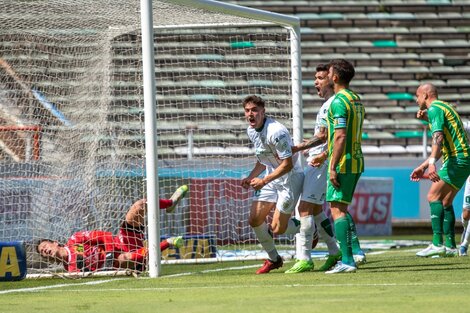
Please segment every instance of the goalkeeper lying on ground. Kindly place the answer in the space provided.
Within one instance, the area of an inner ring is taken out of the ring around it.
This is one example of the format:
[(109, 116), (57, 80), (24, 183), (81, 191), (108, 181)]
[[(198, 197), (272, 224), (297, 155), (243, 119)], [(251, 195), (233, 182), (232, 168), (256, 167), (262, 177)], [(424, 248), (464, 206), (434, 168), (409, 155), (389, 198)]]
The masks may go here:
[[(144, 246), (144, 223), (146, 208), (146, 199), (142, 199), (135, 202), (128, 211), (125, 218), (120, 227), (118, 236), (115, 236), (110, 232), (98, 230), (88, 231), (83, 231), (73, 234), (65, 245), (60, 244), (59, 242), (48, 239), (43, 239), (39, 241), (36, 248), (39, 254), (51, 262), (57, 262), (62, 264), (67, 271), (72, 272), (83, 272), (94, 271), (106, 268), (114, 268), (143, 270), (145, 261), (148, 251)], [(186, 194), (188, 190), (188, 186), (184, 185), (177, 189), (170, 199), (159, 199), (160, 209), (165, 209), (171, 214), (179, 202)], [(160, 247), (162, 251), (172, 246), (176, 247), (180, 247), (183, 243), (182, 237), (171, 237), (161, 242)]]

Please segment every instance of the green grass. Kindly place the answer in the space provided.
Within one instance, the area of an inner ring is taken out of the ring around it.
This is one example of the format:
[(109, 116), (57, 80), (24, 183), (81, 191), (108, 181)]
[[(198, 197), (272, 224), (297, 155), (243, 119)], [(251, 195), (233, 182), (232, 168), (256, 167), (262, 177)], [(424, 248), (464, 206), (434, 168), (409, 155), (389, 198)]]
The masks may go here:
[[(239, 313), (262, 312), (391, 312), (395, 313), (418, 312), (468, 312), (468, 301), (470, 258), (447, 258), (425, 259), (415, 257), (416, 248), (388, 250), (381, 254), (367, 254), (368, 263), (360, 267), (357, 273), (329, 275), (319, 272), (311, 272), (299, 274), (284, 274), (283, 270), (288, 269), (293, 263), (286, 263), (283, 268), (266, 275), (255, 275), (256, 267), (260, 265), (261, 261), (233, 262), (193, 265), (163, 265), (163, 276), (157, 279), (125, 277), (110, 278), (100, 277), (75, 280), (51, 279), (27, 280), (0, 284), (0, 312), (149, 312), (235, 312)], [(7, 290), (31, 288), (49, 286), (54, 288), (2, 293)], [(323, 261), (315, 261), (315, 267), (319, 267)], [(185, 273), (189, 275), (176, 276)]]

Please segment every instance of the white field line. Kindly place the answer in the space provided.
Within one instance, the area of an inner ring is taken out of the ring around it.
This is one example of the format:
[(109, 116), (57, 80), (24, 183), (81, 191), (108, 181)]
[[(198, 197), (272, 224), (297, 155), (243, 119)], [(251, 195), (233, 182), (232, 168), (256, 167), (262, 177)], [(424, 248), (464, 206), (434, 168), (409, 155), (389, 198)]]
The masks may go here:
[(224, 268), (207, 270), (195, 272), (177, 273), (179, 274), (167, 275), (160, 277), (162, 278), (171, 278), (173, 277), (186, 276), (201, 273), (205, 273), (218, 272), (232, 270), (237, 270), (251, 268), (260, 267), (260, 264), (256, 264), (254, 265), (244, 266), (234, 267)]
[(73, 286), (88, 285), (97, 285), (119, 280), (123, 280), (125, 278), (121, 278), (119, 279), (113, 279), (94, 281), (87, 282), (81, 283), (65, 284), (61, 284), (45, 286), (27, 288), (17, 289), (6, 290), (0, 291), (0, 295), (3, 294), (13, 293), (30, 292), (35, 292), (49, 289), (67, 287)]
[[(43, 290), (59, 288), (66, 287), (86, 285), (96, 285), (121, 280), (128, 279), (130, 278), (120, 278), (118, 279), (113, 279), (103, 280), (88, 282), (81, 283), (61, 284), (46, 286), (36, 287), (17, 289), (6, 290), (0, 291), (0, 295), (3, 294), (15, 293), (43, 291)], [(261, 265), (257, 264), (255, 265), (245, 266), (226, 268), (217, 269), (200, 271), (196, 272), (189, 272), (176, 274), (172, 275), (163, 276), (160, 278), (167, 278), (192, 275), (199, 273), (206, 273), (224, 271), (231, 270), (235, 270), (249, 268), (258, 267)], [(149, 279), (151, 278), (144, 277), (138, 279)], [(67, 291), (62, 289), (56, 291)], [(115, 290), (121, 290), (120, 288)], [(109, 290), (114, 290), (112, 289), (106, 289)]]
[[(114, 279), (104, 280), (80, 283), (66, 284), (62, 284), (47, 286), (8, 290), (0, 291), (0, 294), (19, 293), (28, 292), (49, 291), (62, 292), (66, 291), (81, 292), (87, 292), (98, 291), (95, 289), (85, 290), (87, 289), (77, 290), (73, 289), (73, 290), (62, 289), (58, 290), (49, 290), (51, 289), (84, 285), (95, 285), (102, 284), (119, 280), (124, 280), (130, 278), (116, 278)], [(434, 285), (440, 285), (444, 286), (453, 285), (470, 285), (470, 281), (466, 282), (450, 283), (431, 283), (427, 284), (419, 283), (389, 284), (385, 283), (377, 284), (326, 284), (298, 285), (285, 285), (285, 287), (310, 287), (321, 286), (325, 287), (348, 286), (411, 286)], [(260, 285), (231, 285), (233, 286), (195, 287), (187, 287), (141, 288), (105, 289), (101, 288), (99, 291), (132, 291), (163, 290), (194, 289), (201, 289), (224, 288), (230, 289), (247, 287), (252, 288), (258, 288)], [(236, 270), (260, 267), (260, 263), (255, 265), (241, 266), (207, 270), (194, 272), (188, 272), (162, 276), (161, 278), (169, 278), (193, 275), (196, 274)], [(378, 251), (367, 253), (368, 254), (378, 254), (394, 252), (386, 250), (384, 251)], [(140, 278), (141, 279), (151, 279), (147, 277)], [(286, 263), (291, 261), (289, 259)], [(274, 287), (279, 285), (272, 286)]]
[[(111, 288), (89, 289), (68, 289), (52, 290), (52, 286), (48, 286), (48, 288), (41, 288), (41, 287), (25, 289), (22, 291), (20, 289), (16, 290), (9, 290), (9, 292), (35, 292), (41, 291), (46, 292), (52, 292), (56, 293), (61, 292), (87, 293), (91, 292), (95, 293), (102, 292), (131, 292), (154, 291), (171, 291), (180, 290), (223, 289), (231, 289), (252, 288), (256, 289), (260, 288), (260, 284), (248, 284), (244, 285), (205, 286), (189, 287), (167, 287), (123, 288)], [(402, 287), (447, 286), (466, 286), (470, 285), (470, 281), (466, 282), (459, 282), (423, 283), (361, 283), (349, 283), (347, 284), (343, 283), (337, 284), (333, 283), (327, 284), (320, 284), (316, 283), (310, 284), (299, 284), (277, 285), (263, 285), (263, 287), (280, 288), (278, 287), (295, 288), (307, 288), (330, 287), (336, 288), (337, 287)], [(57, 285), (53, 287), (60, 287)]]
[[(217, 269), (206, 270), (197, 272), (192, 272), (180, 273), (171, 275), (167, 275), (160, 277), (163, 278), (167, 278), (192, 275), (199, 273), (207, 273), (224, 271), (231, 270), (236, 270), (243, 269), (260, 267), (262, 265), (258, 264), (253, 265), (236, 267), (232, 267)], [(371, 255), (373, 254), (375, 255), (385, 253), (388, 251), (378, 251), (374, 252), (367, 253), (367, 254)], [(294, 260), (287, 260), (283, 263), (288, 263)], [(322, 259), (327, 259), (325, 258), (319, 258)]]

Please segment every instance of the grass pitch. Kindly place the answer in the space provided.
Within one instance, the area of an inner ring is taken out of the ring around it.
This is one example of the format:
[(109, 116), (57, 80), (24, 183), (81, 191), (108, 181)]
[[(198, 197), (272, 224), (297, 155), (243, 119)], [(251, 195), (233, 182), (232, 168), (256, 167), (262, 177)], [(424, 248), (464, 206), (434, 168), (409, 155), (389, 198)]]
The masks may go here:
[[(157, 279), (125, 277), (108, 278), (98, 277), (75, 280), (51, 279), (26, 280), (18, 282), (0, 283), (0, 312), (107, 312), (234, 312), (239, 313), (262, 312), (384, 312), (396, 313), (417, 312), (469, 312), (470, 257), (422, 259), (415, 256), (417, 248), (376, 251), (367, 254), (367, 264), (361, 266), (357, 273), (329, 275), (316, 271), (298, 274), (283, 274), (294, 262), (285, 263), (283, 268), (264, 275), (255, 275), (256, 268), (261, 265), (261, 261), (232, 262), (192, 265), (163, 265), (163, 277)], [(319, 267), (323, 261), (315, 261), (315, 267)]]

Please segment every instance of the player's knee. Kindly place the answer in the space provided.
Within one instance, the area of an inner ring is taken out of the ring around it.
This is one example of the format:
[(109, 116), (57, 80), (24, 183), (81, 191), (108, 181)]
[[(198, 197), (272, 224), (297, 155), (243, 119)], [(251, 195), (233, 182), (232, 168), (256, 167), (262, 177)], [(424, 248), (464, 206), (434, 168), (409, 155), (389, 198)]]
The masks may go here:
[(252, 227), (256, 227), (260, 225), (264, 222), (264, 219), (259, 218), (261, 217), (254, 216), (250, 216), (248, 220), (249, 225)]
[(427, 200), (428, 202), (432, 202), (439, 201), (440, 200), (439, 195), (433, 192), (429, 192), (427, 195)]

